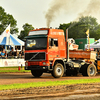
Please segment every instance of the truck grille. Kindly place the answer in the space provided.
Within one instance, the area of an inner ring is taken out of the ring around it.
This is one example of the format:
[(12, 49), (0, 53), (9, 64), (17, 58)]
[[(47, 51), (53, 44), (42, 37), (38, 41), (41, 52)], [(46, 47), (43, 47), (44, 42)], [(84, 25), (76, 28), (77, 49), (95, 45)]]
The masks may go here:
[(45, 52), (38, 52), (36, 53), (25, 53), (25, 60), (30, 61), (39, 61), (47, 59), (45, 57)]

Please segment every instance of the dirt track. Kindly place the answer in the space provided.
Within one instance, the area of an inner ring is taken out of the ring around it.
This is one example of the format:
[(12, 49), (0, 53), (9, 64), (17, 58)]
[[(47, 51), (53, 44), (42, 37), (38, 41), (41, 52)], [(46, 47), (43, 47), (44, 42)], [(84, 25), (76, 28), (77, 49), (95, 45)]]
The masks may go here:
[(55, 78), (51, 76), (52, 75), (47, 73), (43, 74), (40, 78), (35, 78), (30, 74), (32, 73), (0, 73), (0, 83), (1, 85), (5, 84), (20, 83), (35, 82), (51, 81), (63, 80), (78, 79), (85, 79), (96, 78), (100, 78), (100, 75), (98, 75), (94, 77), (84, 77), (81, 75), (77, 76), (73, 76), (67, 77), (69, 76), (59, 78)]
[[(22, 99), (28, 100), (26, 99), (35, 100), (33, 99), (37, 100), (41, 100), (39, 99), (44, 100), (44, 99), (47, 100), (53, 100), (51, 99), (58, 100), (81, 100), (79, 99), (83, 100), (85, 99), (86, 100), (99, 100), (100, 98), (100, 83), (96, 83), (94, 84), (88, 84), (72, 85), (55, 86), (44, 87), (38, 88), (18, 89), (20, 90), (13, 89), (15, 90), (8, 90), (0, 91), (0, 100), (11, 99), (9, 100), (13, 99), (16, 100), (14, 99), (21, 100), (19, 99), (24, 100)], [(35, 78), (30, 74), (32, 73), (0, 73), (0, 84), (4, 84), (21, 83), (33, 82), (44, 81), (52, 81), (61, 80), (78, 79), (85, 79), (89, 78), (90, 80), (90, 77), (89, 77), (77, 76), (76, 77), (74, 76), (58, 78), (57, 79), (52, 77), (51, 74), (44, 74), (40, 77), (42, 78)], [(91, 77), (92, 78), (100, 78), (100, 75), (98, 75), (94, 77)], [(87, 97), (86, 99), (85, 97), (87, 96)], [(92, 96), (92, 99), (91, 98)]]

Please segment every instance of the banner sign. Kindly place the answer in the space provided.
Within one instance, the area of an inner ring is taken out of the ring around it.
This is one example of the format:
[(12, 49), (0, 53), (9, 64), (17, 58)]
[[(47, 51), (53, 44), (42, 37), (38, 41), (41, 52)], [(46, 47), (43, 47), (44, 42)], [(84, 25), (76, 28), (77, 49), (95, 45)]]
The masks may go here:
[(0, 67), (9, 67), (20, 66), (22, 66), (20, 65), (25, 66), (25, 62), (24, 59), (0, 59)]

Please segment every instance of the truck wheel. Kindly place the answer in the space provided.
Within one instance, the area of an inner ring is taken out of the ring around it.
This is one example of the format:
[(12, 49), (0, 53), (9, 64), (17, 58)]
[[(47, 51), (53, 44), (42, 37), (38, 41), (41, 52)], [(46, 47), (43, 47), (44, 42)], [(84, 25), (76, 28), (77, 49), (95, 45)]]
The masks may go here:
[(64, 73), (64, 69), (62, 64), (61, 63), (57, 63), (54, 67), (53, 69), (52, 76), (56, 78), (58, 78), (62, 77)]
[(82, 67), (81, 71), (83, 76), (87, 76), (92, 77), (96, 75), (97, 70), (95, 65), (91, 64), (90, 65), (86, 64), (83, 66)]
[(87, 67), (87, 76), (92, 77), (96, 75), (97, 70), (95, 65), (91, 64)]
[(31, 70), (31, 74), (35, 77), (40, 77), (43, 73), (43, 71), (37, 70)]

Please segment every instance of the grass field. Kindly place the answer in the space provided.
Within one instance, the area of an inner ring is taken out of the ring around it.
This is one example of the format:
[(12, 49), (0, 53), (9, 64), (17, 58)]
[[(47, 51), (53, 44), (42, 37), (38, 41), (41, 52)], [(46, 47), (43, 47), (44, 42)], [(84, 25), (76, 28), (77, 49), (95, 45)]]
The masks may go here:
[[(86, 79), (72, 80), (57, 81), (40, 82), (36, 82), (26, 83), (22, 83), (24, 84), (19, 83), (7, 85), (0, 85), (0, 90), (4, 90), (15, 89), (20, 89), (34, 87), (40, 87), (53, 86), (64, 85), (77, 84), (92, 83), (100, 83), (100, 78), (95, 78), (97, 79)], [(8, 72), (29, 72), (31, 71), (24, 70), (24, 67), (21, 68), (20, 71), (18, 69), (18, 67), (0, 67), (0, 72), (5, 72), (3, 73)]]
[(19, 67), (0, 67), (0, 72), (7, 73), (8, 72), (12, 72), (10, 73), (15, 72), (31, 72), (28, 70), (24, 70), (24, 67), (21, 68), (21, 66), (19, 71), (18, 68)]
[(37, 82), (25, 83), (21, 84), (19, 83), (7, 85), (0, 85), (0, 90), (4, 90), (15, 89), (21, 89), (33, 87), (41, 87), (52, 86), (65, 85), (79, 84), (90, 83), (100, 83), (100, 78), (96, 78), (98, 79), (85, 79), (75, 80), (71, 80), (57, 81), (53, 81), (41, 82)]

